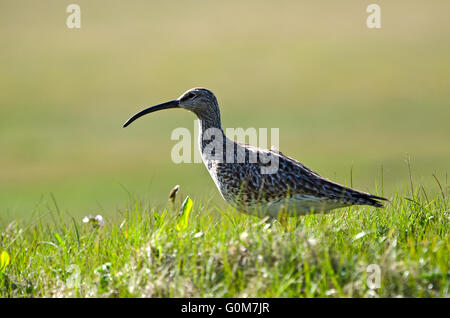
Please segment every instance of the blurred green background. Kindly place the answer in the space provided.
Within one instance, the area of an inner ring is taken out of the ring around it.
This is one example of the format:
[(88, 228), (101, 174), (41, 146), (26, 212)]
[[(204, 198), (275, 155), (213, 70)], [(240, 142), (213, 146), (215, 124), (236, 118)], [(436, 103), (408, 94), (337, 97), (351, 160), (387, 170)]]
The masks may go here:
[[(438, 191), (431, 174), (435, 174), (445, 183), (450, 157), (450, 42), (449, 1), (377, 1), (382, 11), (382, 29), (366, 28), (366, 7), (373, 1), (199, 1), (36, 1), (0, 0), (0, 216), (3, 220), (30, 215), (37, 209), (45, 210), (52, 192), (61, 209), (72, 215), (102, 214), (111, 215), (124, 208), (130, 193), (156, 207), (164, 204), (171, 188), (176, 184), (181, 184), (181, 191), (197, 200), (212, 200), (213, 204), (224, 205), (203, 164), (174, 164), (170, 158), (173, 145), (170, 135), (174, 128), (186, 127), (193, 131), (194, 116), (186, 111), (165, 111), (141, 119), (127, 129), (122, 129), (122, 122), (144, 107), (176, 98), (187, 89), (198, 86), (207, 87), (215, 93), (220, 103), (224, 127), (280, 127), (280, 149), (326, 177), (348, 184), (353, 169), (353, 186), (364, 191), (380, 190), (382, 165), (384, 174), (383, 189), (386, 196), (409, 183), (408, 167), (405, 162), (408, 153), (411, 158), (414, 181), (429, 186), (430, 191)], [(66, 7), (73, 2), (81, 5), (81, 29), (68, 29)]]

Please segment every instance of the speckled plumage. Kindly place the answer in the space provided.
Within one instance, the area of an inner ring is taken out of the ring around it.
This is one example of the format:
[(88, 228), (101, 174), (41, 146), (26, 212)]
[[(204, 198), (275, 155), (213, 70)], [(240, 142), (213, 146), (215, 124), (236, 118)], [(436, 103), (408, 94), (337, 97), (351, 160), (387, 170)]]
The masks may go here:
[[(277, 151), (263, 149), (252, 146), (234, 142), (226, 137), (221, 127), (220, 112), (217, 100), (212, 92), (203, 88), (194, 88), (186, 92), (176, 101), (180, 107), (194, 112), (199, 119), (200, 127), (200, 138), (199, 143), (204, 163), (224, 199), (229, 203), (237, 207), (240, 211), (263, 216), (267, 215), (276, 217), (281, 210), (286, 209), (290, 213), (298, 215), (313, 212), (325, 212), (336, 208), (353, 205), (368, 205), (378, 207), (384, 206), (378, 201), (386, 199), (340, 185), (322, 177), (297, 161)], [(221, 136), (222, 151), (215, 149), (210, 153), (208, 146), (212, 140), (209, 135), (205, 139), (205, 133), (212, 130)], [(275, 173), (265, 174), (261, 173), (261, 166), (268, 166), (267, 159), (268, 154), (274, 160), (278, 160), (278, 168)], [(238, 152), (244, 156), (238, 158)], [(131, 118), (127, 125), (136, 118)]]
[[(385, 199), (348, 188), (326, 179), (306, 167), (299, 162), (278, 152), (270, 151), (272, 155), (279, 157), (279, 167), (277, 172), (273, 174), (262, 174), (260, 170), (261, 162), (249, 163), (247, 154), (245, 163), (230, 163), (206, 159), (205, 164), (224, 199), (228, 202), (233, 204), (243, 211), (249, 213), (275, 216), (279, 213), (280, 209), (287, 208), (297, 214), (303, 214), (311, 212), (325, 212), (337, 208), (352, 205), (371, 205), (377, 207), (383, 207), (377, 200)], [(247, 153), (254, 152), (259, 153), (265, 151), (252, 146), (237, 144), (237, 147), (244, 147)]]

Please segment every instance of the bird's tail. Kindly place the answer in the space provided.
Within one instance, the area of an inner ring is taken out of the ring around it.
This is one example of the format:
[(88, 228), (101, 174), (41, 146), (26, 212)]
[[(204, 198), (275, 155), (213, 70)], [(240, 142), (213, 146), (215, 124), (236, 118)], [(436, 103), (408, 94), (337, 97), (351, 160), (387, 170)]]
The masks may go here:
[(351, 191), (346, 193), (347, 194), (346, 196), (352, 203), (360, 205), (367, 205), (377, 207), (382, 207), (384, 206), (382, 202), (379, 201), (389, 201), (389, 200), (383, 197), (378, 196), (367, 193), (354, 190)]
[(329, 196), (331, 195), (341, 202), (345, 205), (367, 205), (377, 207), (381, 207), (385, 206), (379, 201), (389, 201), (388, 199), (350, 188), (333, 182), (325, 179), (323, 179), (322, 187), (326, 190)]

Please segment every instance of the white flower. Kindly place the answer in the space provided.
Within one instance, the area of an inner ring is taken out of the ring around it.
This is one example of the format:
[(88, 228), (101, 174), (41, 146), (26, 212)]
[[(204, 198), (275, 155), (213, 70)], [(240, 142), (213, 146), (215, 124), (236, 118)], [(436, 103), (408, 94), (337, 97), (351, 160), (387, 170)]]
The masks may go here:
[(96, 217), (89, 215), (90, 216), (85, 216), (82, 220), (83, 223), (91, 223), (94, 228), (100, 228), (104, 226), (104, 219), (101, 215), (97, 215)]
[(203, 232), (199, 231), (201, 232), (199, 232), (195, 234), (194, 234), (193, 238), (198, 238), (202, 236), (203, 234)]
[(104, 220), (102, 216), (101, 215), (97, 215), (95, 218), (95, 220), (96, 220), (99, 227), (103, 227), (104, 225)]

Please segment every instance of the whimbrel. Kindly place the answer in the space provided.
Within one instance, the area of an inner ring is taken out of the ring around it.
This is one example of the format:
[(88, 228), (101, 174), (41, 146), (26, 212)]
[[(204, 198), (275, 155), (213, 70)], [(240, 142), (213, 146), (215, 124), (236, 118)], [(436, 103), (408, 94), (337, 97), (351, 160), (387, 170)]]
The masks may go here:
[[(223, 198), (242, 212), (264, 216), (276, 217), (283, 209), (292, 215), (299, 215), (309, 213), (325, 212), (338, 208), (353, 205), (367, 205), (377, 207), (384, 206), (378, 201), (387, 199), (341, 185), (322, 177), (299, 162), (275, 150), (268, 150), (232, 141), (226, 137), (222, 130), (219, 107), (216, 97), (210, 90), (202, 88), (194, 88), (187, 91), (177, 99), (145, 109), (131, 117), (123, 126), (126, 127), (141, 116), (160, 110), (174, 108), (181, 108), (191, 111), (198, 117), (200, 126), (199, 143), (203, 161)], [(277, 167), (272, 171), (263, 171), (268, 165), (268, 158), (277, 161)], [(210, 140), (219, 141), (219, 146), (212, 149)]]

